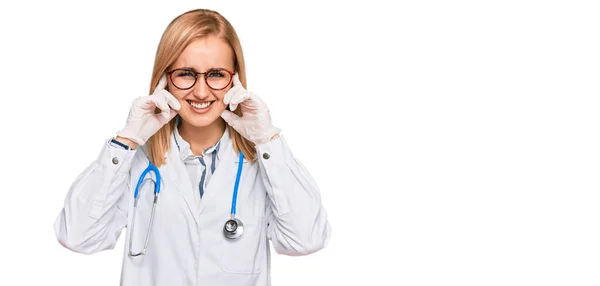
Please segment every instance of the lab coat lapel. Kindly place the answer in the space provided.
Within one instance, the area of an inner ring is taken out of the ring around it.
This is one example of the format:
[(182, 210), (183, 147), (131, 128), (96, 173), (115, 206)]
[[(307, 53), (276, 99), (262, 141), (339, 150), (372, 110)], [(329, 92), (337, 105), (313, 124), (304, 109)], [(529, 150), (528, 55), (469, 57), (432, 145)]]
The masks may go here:
[(174, 141), (172, 140), (170, 149), (167, 155), (167, 163), (160, 168), (161, 173), (167, 173), (169, 181), (183, 198), (197, 225), (199, 224), (199, 211), (195, 203), (195, 196), (188, 173), (183, 162), (180, 157)]

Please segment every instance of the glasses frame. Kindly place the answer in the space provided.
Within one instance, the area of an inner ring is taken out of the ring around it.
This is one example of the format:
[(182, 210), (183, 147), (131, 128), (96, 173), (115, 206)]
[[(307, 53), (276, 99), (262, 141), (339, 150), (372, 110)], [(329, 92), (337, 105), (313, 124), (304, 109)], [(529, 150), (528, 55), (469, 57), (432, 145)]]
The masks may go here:
[[(223, 68), (221, 68), (209, 69), (208, 71), (204, 72), (201, 73), (189, 68), (180, 68), (169, 71), (165, 73), (168, 74), (172, 84), (178, 89), (181, 90), (188, 90), (192, 88), (196, 85), (198, 79), (198, 75), (203, 75), (205, 82), (210, 89), (214, 90), (222, 90), (228, 87), (231, 83), (233, 79), (233, 75), (236, 73)], [(209, 72), (213, 72), (215, 71), (224, 71), (230, 74), (230, 79), (228, 83), (224, 87), (220, 89), (216, 89), (212, 87), (208, 83), (208, 79), (207, 75)], [(172, 74), (178, 70), (182, 70), (194, 73), (195, 82), (188, 88), (183, 89), (183, 88), (178, 87), (174, 82), (172, 78)]]

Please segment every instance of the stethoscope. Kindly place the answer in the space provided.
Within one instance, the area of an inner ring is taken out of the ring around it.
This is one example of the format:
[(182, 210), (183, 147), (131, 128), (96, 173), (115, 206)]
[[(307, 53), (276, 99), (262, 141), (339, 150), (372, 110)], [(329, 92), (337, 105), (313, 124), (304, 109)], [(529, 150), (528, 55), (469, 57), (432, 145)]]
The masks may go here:
[[(150, 162), (148, 166), (141, 174), (136, 186), (134, 194), (134, 211), (131, 226), (131, 231), (129, 239), (129, 256), (133, 256), (133, 257), (146, 254), (150, 234), (153, 223), (155, 211), (160, 191), (161, 177), (158, 168)], [(139, 196), (139, 190), (141, 185), (148, 180), (154, 182), (154, 196), (153, 205), (151, 213), (150, 223), (142, 251), (138, 253), (133, 253), (132, 250), (133, 236)], [(244, 226), (242, 222), (236, 216), (236, 210), (237, 196), (239, 184), (243, 167), (244, 156), (242, 152), (239, 152), (239, 160), (235, 184), (234, 185), (233, 195), (231, 207), (231, 218), (225, 222), (223, 229), (224, 236), (229, 239), (237, 239), (243, 234)], [(150, 178), (145, 178), (150, 172), (154, 173), (156, 180), (154, 181)]]

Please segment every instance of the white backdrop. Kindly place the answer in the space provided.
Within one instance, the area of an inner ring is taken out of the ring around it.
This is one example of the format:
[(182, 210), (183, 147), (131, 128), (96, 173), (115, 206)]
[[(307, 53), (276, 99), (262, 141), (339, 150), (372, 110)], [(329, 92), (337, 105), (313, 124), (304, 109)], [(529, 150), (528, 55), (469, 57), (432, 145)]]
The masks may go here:
[(233, 23), (241, 39), (246, 58), (249, 89), (263, 98), (270, 107), (275, 125), (281, 128), (295, 155), (308, 167), (320, 186), (333, 231), (329, 247), (308, 257), (273, 256), (272, 267), (273, 285), (600, 285), (600, 139), (599, 132), (600, 8), (592, 1), (405, 1), (361, 1), (335, 4), (324, 1), (294, 3), (227, 1), (165, 1), (134, 5), (121, 1), (72, 1), (12, 1), (0, 3), (0, 56), (2, 155), (0, 211), (0, 285), (118, 285), (124, 234), (115, 250), (90, 255), (74, 254), (57, 243), (52, 226), (72, 181), (98, 154), (105, 139), (123, 127), (132, 99), (147, 94), (156, 47), (163, 30), (174, 17), (192, 8), (216, 9)]

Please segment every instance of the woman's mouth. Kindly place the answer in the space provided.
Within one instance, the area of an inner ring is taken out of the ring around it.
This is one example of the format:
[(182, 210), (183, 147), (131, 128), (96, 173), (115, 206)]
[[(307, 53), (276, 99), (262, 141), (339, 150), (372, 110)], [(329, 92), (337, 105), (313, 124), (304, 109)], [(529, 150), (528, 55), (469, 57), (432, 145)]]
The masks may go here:
[(215, 101), (204, 101), (202, 102), (187, 100), (185, 101), (189, 103), (192, 108), (192, 110), (198, 113), (206, 113), (210, 108)]

